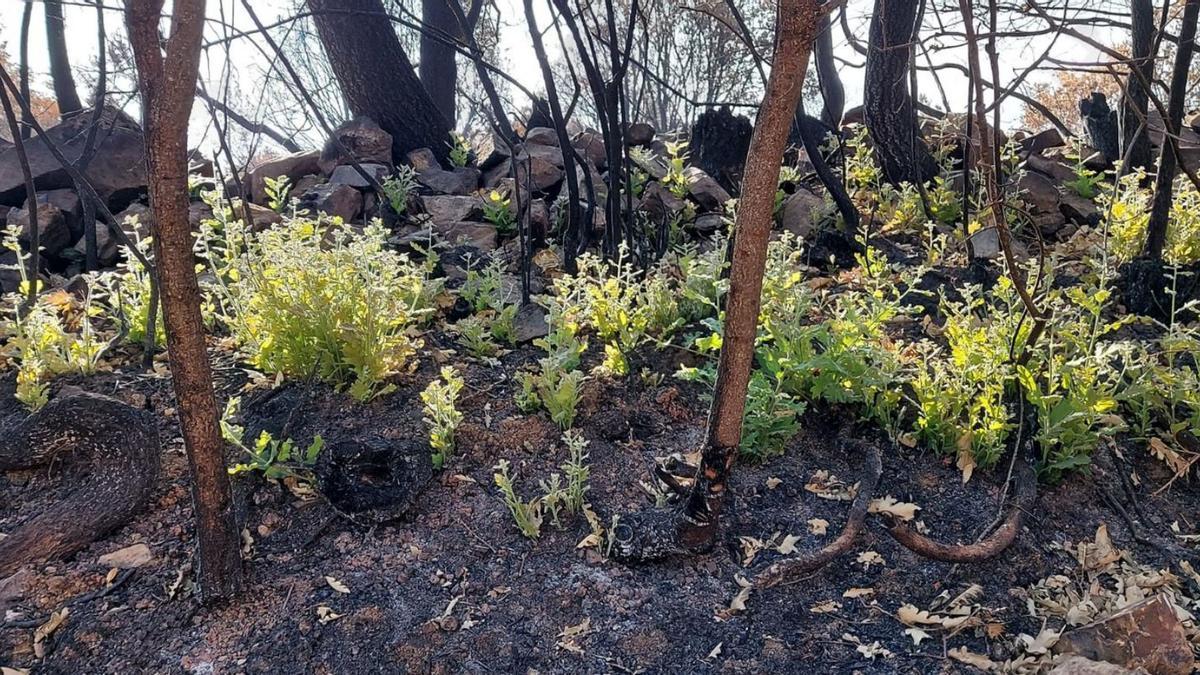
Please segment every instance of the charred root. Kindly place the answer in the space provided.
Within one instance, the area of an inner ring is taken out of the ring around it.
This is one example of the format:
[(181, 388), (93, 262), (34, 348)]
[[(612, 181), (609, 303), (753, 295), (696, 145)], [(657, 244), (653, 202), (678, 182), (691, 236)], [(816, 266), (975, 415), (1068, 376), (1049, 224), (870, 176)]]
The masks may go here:
[(1036, 498), (1037, 479), (1034, 469), (1026, 461), (1018, 461), (1015, 471), (1015, 500), (1003, 523), (985, 539), (973, 544), (947, 544), (935, 541), (917, 532), (902, 522), (894, 522), (888, 531), (900, 544), (921, 556), (939, 561), (957, 563), (975, 563), (988, 560), (1000, 554), (1012, 544), (1021, 527), (1024, 513), (1031, 507)]
[(882, 462), (881, 451), (878, 445), (857, 441), (843, 440), (843, 447), (854, 445), (864, 451), (866, 464), (864, 475), (860, 482), (858, 493), (853, 501), (843, 530), (836, 539), (820, 549), (803, 555), (774, 563), (755, 577), (754, 586), (761, 588), (766, 588), (793, 581), (826, 565), (850, 550), (853, 543), (860, 533), (868, 513), (870, 504), (882, 472)]

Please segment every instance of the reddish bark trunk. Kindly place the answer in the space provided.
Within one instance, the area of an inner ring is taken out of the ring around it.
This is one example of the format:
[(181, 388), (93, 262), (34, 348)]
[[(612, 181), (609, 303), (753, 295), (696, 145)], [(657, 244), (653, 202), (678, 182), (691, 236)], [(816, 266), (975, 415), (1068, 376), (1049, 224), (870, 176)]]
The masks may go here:
[(170, 364), (185, 445), (193, 478), (192, 489), (199, 557), (199, 584), (206, 600), (232, 597), (241, 587), (240, 543), (232, 509), (232, 502), (218, 422), (219, 418), (200, 309), (200, 291), (194, 270), (193, 239), (188, 220), (187, 159), (187, 128), (195, 91), (204, 16), (205, 0), (174, 0), (165, 54), (160, 48), (158, 27), (164, 0), (127, 0), (126, 17), (130, 42), (135, 56), (142, 99), (150, 199), (154, 215), (154, 247), (161, 288)]

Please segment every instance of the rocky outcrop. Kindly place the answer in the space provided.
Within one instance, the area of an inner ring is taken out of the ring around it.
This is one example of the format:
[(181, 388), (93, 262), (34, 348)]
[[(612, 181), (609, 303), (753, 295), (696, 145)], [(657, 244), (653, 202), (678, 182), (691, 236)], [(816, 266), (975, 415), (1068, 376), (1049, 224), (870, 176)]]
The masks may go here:
[(320, 169), (324, 174), (329, 175), (338, 167), (356, 162), (363, 163), (372, 163), (390, 166), (392, 159), (392, 137), (374, 121), (367, 117), (358, 117), (338, 127), (321, 152), (318, 162)]

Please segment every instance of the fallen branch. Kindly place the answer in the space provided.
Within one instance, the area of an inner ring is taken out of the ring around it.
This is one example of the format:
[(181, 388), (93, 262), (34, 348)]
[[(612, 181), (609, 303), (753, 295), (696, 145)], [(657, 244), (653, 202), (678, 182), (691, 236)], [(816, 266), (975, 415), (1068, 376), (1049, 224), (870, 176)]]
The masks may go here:
[(846, 523), (838, 537), (827, 545), (811, 553), (776, 562), (755, 577), (753, 584), (760, 589), (797, 581), (799, 577), (812, 572), (828, 564), (848, 551), (862, 529), (882, 471), (881, 452), (878, 444), (854, 440), (842, 439), (843, 450), (852, 444), (865, 450), (865, 474), (859, 484), (858, 492), (850, 508)]

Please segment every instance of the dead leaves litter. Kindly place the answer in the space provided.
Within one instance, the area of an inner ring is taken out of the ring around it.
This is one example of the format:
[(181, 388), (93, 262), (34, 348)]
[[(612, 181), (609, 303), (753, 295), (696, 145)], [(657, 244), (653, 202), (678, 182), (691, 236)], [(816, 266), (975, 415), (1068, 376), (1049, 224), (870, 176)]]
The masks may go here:
[(805, 486), (806, 490), (821, 498), (836, 501), (852, 501), (857, 494), (859, 484), (848, 485), (827, 470), (817, 470)]
[(915, 504), (897, 501), (894, 497), (889, 495), (882, 498), (878, 498), (871, 501), (869, 505), (869, 512), (886, 514), (902, 521), (907, 522), (914, 519), (917, 511), (921, 508)]

